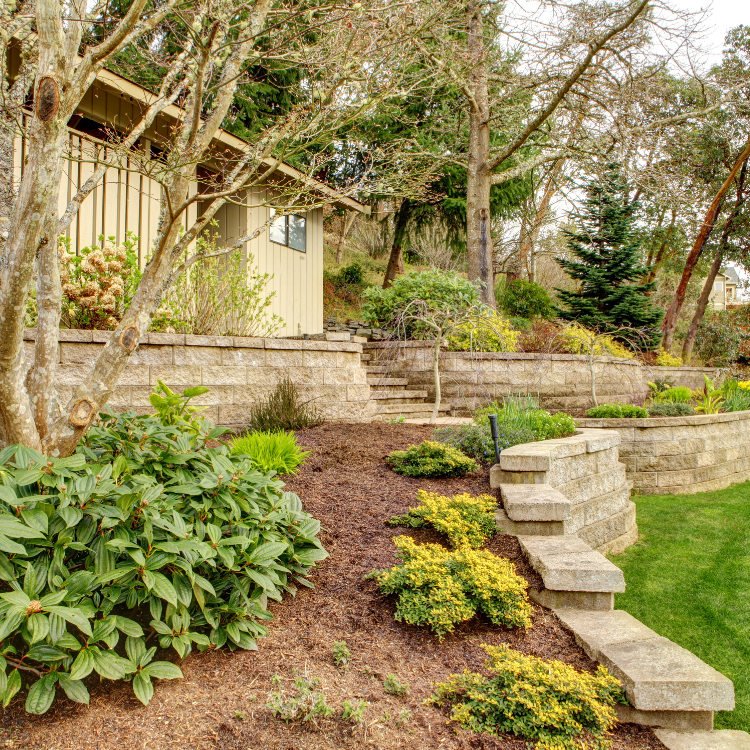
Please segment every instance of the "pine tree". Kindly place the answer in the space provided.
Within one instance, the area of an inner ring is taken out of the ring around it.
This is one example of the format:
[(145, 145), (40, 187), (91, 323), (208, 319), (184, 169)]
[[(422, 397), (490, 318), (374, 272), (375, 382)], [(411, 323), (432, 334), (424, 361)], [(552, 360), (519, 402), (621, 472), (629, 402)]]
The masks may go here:
[(628, 342), (642, 348), (655, 349), (660, 339), (659, 324), (664, 314), (647, 295), (656, 285), (647, 283), (637, 283), (647, 271), (640, 263), (640, 245), (634, 226), (637, 204), (628, 201), (627, 186), (616, 165), (610, 164), (603, 178), (590, 182), (578, 231), (565, 231), (569, 251), (575, 259), (557, 258), (564, 271), (579, 284), (577, 291), (556, 289), (562, 305), (557, 311), (561, 318), (575, 322), (600, 332), (614, 331), (626, 327), (642, 330), (641, 340)]

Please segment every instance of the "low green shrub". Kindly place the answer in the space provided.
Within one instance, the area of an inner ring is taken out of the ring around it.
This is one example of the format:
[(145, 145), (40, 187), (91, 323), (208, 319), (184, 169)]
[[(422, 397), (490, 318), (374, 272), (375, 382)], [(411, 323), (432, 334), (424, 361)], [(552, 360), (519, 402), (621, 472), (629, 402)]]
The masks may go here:
[(153, 695), (152, 678), (171, 679), (182, 675), (171, 662), (153, 661), (155, 645), (147, 649), (142, 623), (148, 623), (162, 648), (173, 648), (181, 659), (194, 648), (256, 649), (256, 639), (266, 633), (267, 601), (295, 591), (295, 583), (311, 586), (305, 577), (312, 565), (328, 556), (317, 537), (321, 524), (304, 512), (298, 496), (282, 492), (282, 483), (257, 471), (248, 458), (230, 456), (227, 447), (207, 448), (207, 441), (223, 434), (189, 408), (190, 389), (180, 397), (163, 387), (152, 398), (160, 412), (156, 415), (102, 414), (100, 423), (90, 429), (76, 455), (59, 460), (15, 444), (0, 452), (0, 575), (11, 590), (0, 594), (0, 695), (7, 706), (30, 674), (38, 677), (28, 689), (26, 710), (43, 714), (52, 704), (58, 686), (74, 701), (88, 703), (89, 693), (83, 681), (92, 671), (107, 679), (131, 679), (135, 695), (146, 705)]
[(692, 390), (685, 386), (676, 386), (674, 387), (667, 388), (653, 395), (652, 399), (659, 402), (682, 403), (690, 402), (694, 398), (694, 394)]
[(406, 450), (397, 450), (392, 452), (387, 460), (394, 472), (407, 476), (418, 477), (448, 477), (463, 476), (478, 469), (477, 462), (468, 457), (452, 446), (432, 441), (426, 441), (419, 445), (412, 445)]
[(644, 408), (628, 404), (614, 403), (602, 404), (587, 411), (587, 416), (591, 418), (645, 418), (649, 416), (649, 412)]
[(304, 463), (306, 458), (312, 452), (303, 450), (298, 446), (294, 432), (249, 432), (244, 436), (236, 438), (232, 441), (230, 451), (232, 455), (248, 455), (260, 472), (264, 474), (274, 472), (280, 475), (289, 475), (296, 474), (300, 465)]
[(322, 418), (319, 411), (313, 401), (303, 401), (296, 386), (289, 377), (285, 377), (276, 387), (267, 399), (261, 401), (251, 407), (249, 418), (250, 426), (253, 432), (275, 432), (310, 428), (322, 424)]
[(694, 407), (688, 404), (680, 402), (665, 402), (652, 404), (648, 405), (648, 412), (651, 417), (666, 417), (689, 416), (694, 415), (696, 412)]
[(364, 274), (362, 266), (357, 261), (351, 264), (342, 268), (337, 275), (341, 283), (347, 284), (358, 285), (363, 284), (364, 280)]
[(387, 524), (394, 526), (408, 526), (414, 528), (431, 526), (448, 537), (451, 545), (455, 548), (466, 545), (477, 549), (498, 530), (494, 515), (497, 508), (497, 500), (489, 495), (471, 496), (467, 493), (459, 494), (452, 497), (443, 496), (438, 493), (419, 490), (416, 495), (421, 505), (410, 509), (406, 514), (388, 519)]
[(400, 536), (393, 539), (402, 561), (391, 569), (370, 573), (382, 593), (397, 595), (395, 619), (410, 624), (427, 626), (440, 638), (454, 630), (456, 625), (471, 619), (478, 613), (484, 613), (493, 624), (509, 627), (529, 627), (531, 623), (531, 610), (526, 593), (527, 582), (517, 574), (512, 563), (485, 550), (474, 550), (465, 545), (454, 552), (436, 544), (419, 545), (410, 537)]
[(534, 740), (539, 750), (603, 750), (609, 746), (606, 736), (616, 723), (615, 704), (626, 702), (620, 682), (601, 665), (594, 674), (581, 672), (559, 661), (527, 656), (502, 644), (497, 646), (481, 646), (489, 655), (487, 670), (491, 673), (489, 677), (466, 670), (460, 675), (454, 675), (445, 683), (439, 683), (430, 702), (437, 705), (452, 705), (451, 719), (468, 730), (496, 735), (506, 733)]
[(409, 694), (410, 690), (409, 684), (400, 680), (397, 675), (391, 673), (384, 679), (384, 689), (386, 693), (398, 697), (403, 697)]
[[(454, 447), (467, 456), (483, 464), (493, 464), (495, 460), (494, 445), (490, 429), (489, 421), (485, 420), (481, 423), (473, 422), (458, 426), (453, 426), (441, 428), (435, 431), (434, 436), (435, 440)], [(499, 440), (499, 449), (502, 450), (511, 446), (536, 441), (536, 434), (529, 429), (514, 426), (503, 422), (498, 424)]]
[(326, 718), (332, 715), (333, 711), (328, 704), (324, 693), (317, 690), (320, 684), (320, 678), (312, 678), (296, 675), (292, 688), (288, 694), (283, 688), (280, 675), (273, 675), (272, 681), (276, 689), (270, 693), (266, 705), (275, 717), (288, 723), (294, 721), (300, 721), (304, 723), (311, 721), (316, 725), (319, 718)]

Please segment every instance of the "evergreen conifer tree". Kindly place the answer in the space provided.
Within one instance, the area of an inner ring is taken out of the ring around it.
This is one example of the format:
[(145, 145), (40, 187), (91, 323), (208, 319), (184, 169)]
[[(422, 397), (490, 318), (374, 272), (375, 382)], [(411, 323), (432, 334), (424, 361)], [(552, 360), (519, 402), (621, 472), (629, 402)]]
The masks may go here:
[(646, 294), (654, 288), (654, 284), (638, 283), (647, 271), (640, 263), (640, 245), (634, 226), (637, 204), (628, 201), (627, 186), (616, 165), (610, 164), (603, 178), (590, 182), (578, 231), (566, 231), (568, 247), (573, 259), (557, 258), (564, 271), (580, 285), (576, 291), (556, 289), (561, 303), (558, 313), (563, 319), (573, 321), (600, 332), (614, 331), (626, 327), (640, 329), (643, 333), (639, 341), (625, 342), (650, 349), (658, 345), (661, 334), (658, 327), (664, 314)]

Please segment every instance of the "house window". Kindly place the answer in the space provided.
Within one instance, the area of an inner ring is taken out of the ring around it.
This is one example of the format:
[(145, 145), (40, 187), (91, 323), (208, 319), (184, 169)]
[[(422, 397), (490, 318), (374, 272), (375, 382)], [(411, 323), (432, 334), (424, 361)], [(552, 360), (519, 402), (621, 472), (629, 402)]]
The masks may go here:
[[(306, 220), (304, 216), (293, 214), (280, 216), (273, 221), (270, 227), (270, 238), (272, 242), (290, 247), (295, 250), (302, 252), (306, 252)], [(271, 209), (272, 216), (276, 215), (275, 209)]]
[(721, 281), (716, 281), (714, 287), (716, 291), (722, 291), (723, 287), (723, 282)]

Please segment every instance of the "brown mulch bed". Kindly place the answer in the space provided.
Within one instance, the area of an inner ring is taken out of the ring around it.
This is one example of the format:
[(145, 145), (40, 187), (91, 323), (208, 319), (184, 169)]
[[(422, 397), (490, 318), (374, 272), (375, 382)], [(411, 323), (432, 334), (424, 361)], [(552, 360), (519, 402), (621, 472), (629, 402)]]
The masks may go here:
[[(310, 575), (316, 587), (272, 605), (275, 618), (257, 652), (223, 651), (191, 655), (181, 664), (186, 679), (158, 684), (152, 704), (144, 708), (133, 695), (129, 685), (108, 683), (93, 688), (90, 708), (59, 699), (44, 717), (29, 716), (18, 702), (7, 709), (0, 725), (0, 747), (57, 750), (213, 749), (218, 750), (334, 750), (352, 748), (454, 748), (484, 750), (524, 750), (533, 746), (517, 738), (470, 734), (448, 724), (444, 712), (421, 704), (432, 693), (434, 684), (463, 669), (481, 669), (485, 655), (479, 645), (505, 643), (524, 652), (546, 658), (557, 658), (585, 670), (594, 666), (551, 612), (535, 605), (532, 629), (508, 631), (479, 620), (466, 624), (440, 642), (426, 630), (393, 621), (393, 603), (379, 594), (373, 582), (363, 578), (372, 569), (390, 567), (396, 558), (392, 537), (407, 532), (424, 541), (438, 540), (434, 532), (387, 527), (384, 520), (414, 505), (417, 488), (477, 494), (488, 491), (488, 470), (461, 479), (419, 480), (399, 476), (387, 469), (384, 459), (391, 451), (431, 437), (431, 427), (376, 423), (368, 425), (327, 425), (299, 433), (300, 442), (314, 450), (300, 474), (288, 480), (288, 489), (300, 495), (307, 510), (323, 522), (322, 540), (332, 556)], [(298, 674), (320, 679), (320, 688), (337, 714), (315, 723), (287, 725), (273, 717), (265, 705), (276, 674), (287, 689)], [(663, 746), (650, 730), (632, 725), (619, 725), (612, 737), (614, 750), (661, 750)], [(534, 583), (534, 574), (521, 555), (516, 539), (498, 534), (487, 548), (516, 562), (519, 573)], [(369, 703), (361, 726), (348, 725), (338, 718), (343, 701)], [(343, 672), (333, 665), (331, 645), (345, 639), (354, 659)], [(410, 693), (401, 699), (384, 693), (383, 680), (391, 673), (410, 686)]]

